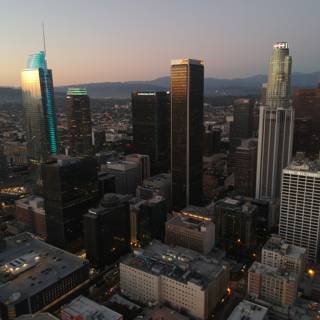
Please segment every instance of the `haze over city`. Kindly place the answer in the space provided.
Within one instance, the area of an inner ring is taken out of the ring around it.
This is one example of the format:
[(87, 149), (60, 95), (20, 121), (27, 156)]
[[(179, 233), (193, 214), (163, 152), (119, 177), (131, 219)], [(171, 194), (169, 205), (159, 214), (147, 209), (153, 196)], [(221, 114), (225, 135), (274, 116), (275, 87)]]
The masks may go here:
[(0, 86), (20, 86), (20, 71), (25, 68), (28, 55), (42, 49), (42, 37), (41, 22), (45, 23), (47, 43), (47, 57), (49, 65), (54, 71), (54, 81), (56, 85), (97, 82), (141, 80), (149, 80), (169, 74), (170, 59), (180, 57), (192, 57), (204, 59), (206, 67), (206, 76), (221, 78), (234, 78), (267, 73), (267, 60), (270, 53), (270, 44), (279, 41), (288, 41), (294, 61), (294, 72), (309, 72), (318, 71), (318, 54), (320, 47), (318, 39), (320, 2), (316, 0), (301, 1), (297, 0), (243, 1), (232, 0), (226, 1), (205, 0), (199, 1), (192, 0), (180, 1), (165, 0), (159, 1), (152, 0), (66, 1), (60, 0), (52, 2), (35, 0), (28, 1), (2, 0), (0, 14), (2, 26), (0, 33), (2, 41), (0, 56), (1, 66)]

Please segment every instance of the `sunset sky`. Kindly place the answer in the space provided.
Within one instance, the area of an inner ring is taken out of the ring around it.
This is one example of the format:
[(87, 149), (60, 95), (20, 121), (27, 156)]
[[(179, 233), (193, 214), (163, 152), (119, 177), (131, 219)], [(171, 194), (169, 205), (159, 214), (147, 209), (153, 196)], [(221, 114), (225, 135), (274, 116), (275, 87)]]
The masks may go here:
[(190, 57), (204, 59), (206, 76), (229, 78), (250, 76), (267, 72), (267, 60), (272, 50), (272, 43), (278, 41), (288, 41), (293, 59), (293, 71), (310, 72), (320, 70), (320, 43), (319, 39), (320, 21), (320, 0), (133, 0), (0, 0), (0, 49), (0, 85), (18, 86), (20, 82), (20, 72), (26, 65), (28, 55), (42, 49), (42, 37), (41, 22), (45, 21), (46, 29), (48, 65), (53, 71), (55, 85), (109, 81), (149, 80), (169, 74), (170, 60), (174, 58)]

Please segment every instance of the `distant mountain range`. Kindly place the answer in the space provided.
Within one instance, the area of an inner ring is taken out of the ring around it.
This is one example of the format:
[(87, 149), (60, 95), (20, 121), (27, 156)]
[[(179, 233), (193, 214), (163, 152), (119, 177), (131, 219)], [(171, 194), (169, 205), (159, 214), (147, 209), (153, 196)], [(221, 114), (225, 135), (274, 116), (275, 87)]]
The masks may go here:
[[(58, 96), (64, 95), (68, 87), (76, 86), (77, 87), (86, 87), (91, 98), (129, 98), (132, 91), (153, 91), (170, 90), (170, 77), (166, 76), (149, 81), (110, 82), (96, 83), (88, 83), (56, 87), (55, 90)], [(204, 90), (206, 96), (229, 95), (238, 95), (259, 94), (263, 83), (267, 81), (267, 75), (256, 75), (246, 78), (224, 79), (213, 78), (211, 77), (205, 79), (205, 86)], [(304, 88), (315, 87), (320, 79), (320, 72), (316, 72), (312, 73), (293, 73), (292, 78), (292, 88), (300, 87)], [(20, 89), (4, 87), (0, 87), (0, 103), (20, 101), (21, 97)]]

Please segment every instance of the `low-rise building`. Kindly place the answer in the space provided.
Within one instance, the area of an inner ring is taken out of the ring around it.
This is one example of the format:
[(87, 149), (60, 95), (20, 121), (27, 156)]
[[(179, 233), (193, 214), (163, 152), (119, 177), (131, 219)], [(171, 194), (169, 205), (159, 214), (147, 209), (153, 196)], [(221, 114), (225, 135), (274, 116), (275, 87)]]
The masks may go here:
[(69, 304), (62, 307), (61, 312), (61, 319), (64, 320), (122, 320), (123, 316), (120, 314), (83, 296), (80, 295), (69, 303)]
[(209, 221), (204, 221), (183, 215), (178, 214), (174, 216), (166, 222), (165, 242), (170, 245), (176, 245), (180, 246), (197, 251), (204, 254), (208, 254), (213, 248), (215, 244), (215, 226), (213, 222)]
[(136, 301), (143, 303), (168, 303), (176, 309), (183, 310), (191, 316), (201, 319), (206, 319), (213, 311), (227, 291), (229, 276), (229, 268), (227, 264), (209, 257), (202, 255), (195, 251), (179, 247), (171, 247), (158, 241), (153, 241), (150, 245), (143, 250), (137, 250), (120, 263), (120, 286), (123, 294)]
[(288, 244), (286, 240), (282, 239), (281, 236), (273, 234), (271, 237), (262, 248), (261, 260), (262, 264), (265, 264), (277, 268), (284, 268), (290, 271), (296, 272), (301, 276), (305, 269), (306, 255), (306, 249), (301, 247), (296, 246), (291, 244)]
[(227, 320), (267, 320), (268, 318), (268, 308), (246, 300), (242, 300), (236, 307), (228, 318)]
[(253, 297), (267, 302), (279, 306), (287, 306), (291, 305), (295, 302), (297, 295), (298, 277), (297, 273), (291, 271), (285, 270), (256, 262), (254, 262), (248, 271), (248, 294)]
[(23, 233), (16, 236), (5, 239), (4, 249), (0, 254), (0, 318), (4, 320), (11, 320), (22, 314), (35, 313), (40, 311), (50, 304), (54, 304), (57, 299), (75, 289), (81, 287), (85, 281), (89, 279), (89, 262), (63, 250), (50, 245), (36, 238), (31, 234), (27, 233)]
[(43, 237), (46, 238), (47, 235), (46, 220), (44, 205), (44, 199), (41, 197), (32, 195), (15, 201), (15, 216), (17, 220), (25, 223), (29, 225), (34, 233)]

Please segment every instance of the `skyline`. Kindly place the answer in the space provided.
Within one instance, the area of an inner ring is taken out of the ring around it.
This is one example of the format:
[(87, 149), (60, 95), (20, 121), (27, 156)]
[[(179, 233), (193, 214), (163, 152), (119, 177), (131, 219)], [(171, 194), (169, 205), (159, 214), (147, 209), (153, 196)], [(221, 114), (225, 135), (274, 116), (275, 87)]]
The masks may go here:
[(205, 77), (236, 78), (267, 73), (267, 63), (273, 43), (280, 41), (288, 41), (294, 62), (293, 72), (308, 72), (319, 71), (317, 54), (320, 50), (320, 44), (315, 41), (320, 24), (317, 15), (320, 8), (320, 1), (310, 0), (306, 3), (296, 0), (284, 0), (279, 3), (275, 0), (264, 2), (249, 0), (245, 2), (232, 0), (222, 3), (215, 1), (203, 0), (200, 7), (195, 0), (183, 1), (183, 8), (179, 0), (174, 1), (164, 0), (159, 3), (153, 0), (121, 1), (87, 1), (83, 0), (71, 3), (59, 0), (52, 3), (35, 0), (24, 3), (17, 0), (9, 1), (4, 0), (2, 4), (0, 18), (6, 28), (2, 29), (3, 49), (0, 53), (0, 59), (3, 63), (0, 86), (20, 86), (20, 73), (24, 68), (29, 55), (43, 49), (41, 22), (45, 22), (46, 36), (47, 58), (52, 69), (55, 86), (62, 85), (96, 82), (107, 82), (141, 80), (149, 80), (168, 75), (170, 71), (170, 59), (190, 57), (205, 60)]

